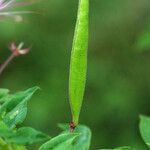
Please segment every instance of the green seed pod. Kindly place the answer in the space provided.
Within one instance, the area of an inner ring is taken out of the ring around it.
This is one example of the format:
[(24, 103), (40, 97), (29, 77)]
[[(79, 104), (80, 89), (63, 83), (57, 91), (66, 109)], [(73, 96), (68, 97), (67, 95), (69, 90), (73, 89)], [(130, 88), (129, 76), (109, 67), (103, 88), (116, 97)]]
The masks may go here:
[(87, 58), (88, 40), (88, 22), (89, 4), (89, 0), (79, 0), (79, 5), (77, 19), (75, 31), (74, 36), (73, 45), (71, 55), (70, 69), (69, 84), (69, 90), (70, 102), (72, 114), (73, 123), (76, 125), (78, 124), (80, 111), (83, 99), (84, 92), (86, 79), (87, 62)]

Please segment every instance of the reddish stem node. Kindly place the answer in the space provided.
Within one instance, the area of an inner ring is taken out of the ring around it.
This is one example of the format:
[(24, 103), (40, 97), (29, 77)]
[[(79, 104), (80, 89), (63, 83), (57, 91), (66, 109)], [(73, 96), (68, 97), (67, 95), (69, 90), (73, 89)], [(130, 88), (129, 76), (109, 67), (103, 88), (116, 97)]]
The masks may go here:
[(74, 121), (70, 122), (69, 127), (70, 125), (70, 132), (73, 132), (76, 127), (75, 123), (73, 122)]

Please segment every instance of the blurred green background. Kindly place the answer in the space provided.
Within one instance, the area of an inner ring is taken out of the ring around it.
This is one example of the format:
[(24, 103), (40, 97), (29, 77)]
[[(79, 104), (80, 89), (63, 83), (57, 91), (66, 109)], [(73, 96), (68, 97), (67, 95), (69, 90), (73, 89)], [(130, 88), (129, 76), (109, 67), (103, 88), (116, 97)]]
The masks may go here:
[[(146, 149), (138, 131), (139, 114), (150, 115), (150, 0), (90, 0), (90, 36), (88, 60), (88, 70), (85, 96), (80, 118), (80, 122), (89, 126), (92, 131), (92, 137), (91, 150), (102, 148), (111, 148), (126, 145), (130, 145), (138, 149), (146, 150)], [(42, 90), (36, 93), (30, 102), (28, 115), (24, 125), (34, 127), (47, 133), (52, 136), (57, 135), (60, 131), (57, 127), (57, 123), (69, 122), (71, 119), (68, 98), (68, 81), (70, 54), (76, 17), (77, 8), (78, 4), (78, 0), (43, 0), (28, 7), (17, 8), (20, 10), (34, 10), (37, 14), (22, 15), (24, 20), (21, 22), (16, 22), (11, 18), (6, 18), (0, 21), (0, 62), (2, 63), (10, 54), (7, 45), (12, 41), (20, 42), (24, 41), (27, 47), (32, 45), (32, 50), (28, 55), (16, 58), (7, 68), (0, 77), (0, 87), (9, 89), (13, 92), (23, 90), (36, 85), (40, 86)], [(35, 146), (30, 148), (35, 149)]]

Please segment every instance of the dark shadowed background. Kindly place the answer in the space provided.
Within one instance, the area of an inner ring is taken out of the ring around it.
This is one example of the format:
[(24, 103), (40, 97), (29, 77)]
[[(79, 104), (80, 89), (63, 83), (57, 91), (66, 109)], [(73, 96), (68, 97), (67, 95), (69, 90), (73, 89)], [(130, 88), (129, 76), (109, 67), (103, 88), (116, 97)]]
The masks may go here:
[[(126, 145), (130, 145), (140, 150), (147, 150), (140, 136), (138, 128), (139, 116), (141, 114), (150, 115), (150, 0), (90, 0), (90, 36), (89, 43), (88, 68), (86, 90), (85, 96), (80, 118), (80, 123), (88, 125), (92, 131), (92, 137), (91, 150), (95, 150), (99, 148), (111, 148)], [(7, 68), (0, 77), (0, 87), (10, 89), (12, 93), (18, 91), (37, 85), (42, 89), (35, 94), (29, 104), (29, 110), (25, 125), (34, 127), (47, 133), (52, 136), (57, 135), (60, 131), (56, 124), (68, 122), (71, 120), (68, 98), (68, 81), (70, 54), (77, 12), (78, 0), (43, 0), (28, 7), (19, 7), (18, 10), (32, 10), (36, 12), (35, 14), (22, 15), (24, 21), (16, 22), (9, 18), (0, 21), (0, 62), (2, 63), (10, 54), (7, 45), (12, 41), (20, 42), (24, 41), (26, 46), (32, 46), (31, 52), (25, 56), (16, 58)], [(30, 149), (35, 149), (35, 145)]]

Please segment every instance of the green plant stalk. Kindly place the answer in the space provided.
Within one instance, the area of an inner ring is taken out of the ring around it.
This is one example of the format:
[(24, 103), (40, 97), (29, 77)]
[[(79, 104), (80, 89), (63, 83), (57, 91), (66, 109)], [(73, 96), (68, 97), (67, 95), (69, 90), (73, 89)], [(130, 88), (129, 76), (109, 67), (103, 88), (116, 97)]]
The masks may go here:
[(79, 0), (78, 12), (76, 26), (74, 36), (73, 45), (71, 55), (70, 67), (69, 86), (69, 95), (71, 108), (72, 114), (72, 120), (75, 125), (77, 125), (79, 121), (80, 109), (81, 109), (84, 93), (86, 79), (87, 65), (87, 58), (88, 40), (88, 24), (89, 4), (89, 0)]

